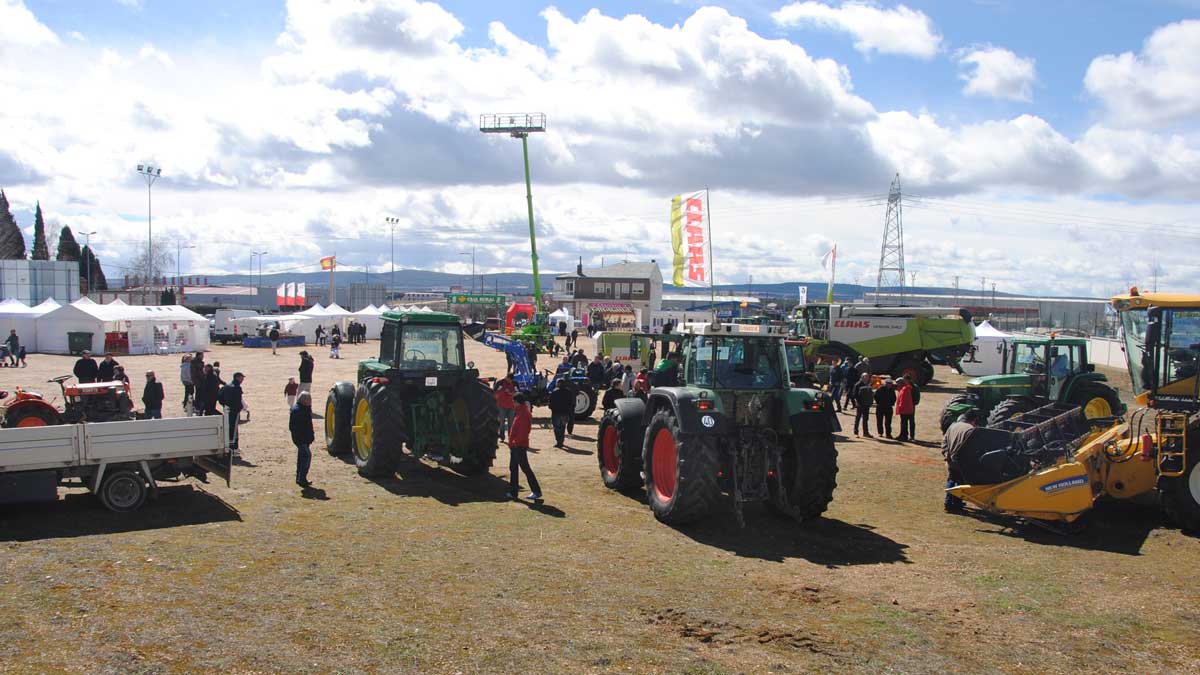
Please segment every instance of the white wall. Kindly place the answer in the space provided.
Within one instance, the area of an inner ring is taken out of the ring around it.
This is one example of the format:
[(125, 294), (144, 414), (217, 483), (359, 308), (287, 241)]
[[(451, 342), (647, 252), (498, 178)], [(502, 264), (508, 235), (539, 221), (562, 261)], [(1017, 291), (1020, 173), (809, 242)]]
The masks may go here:
[(1127, 366), (1122, 342), (1117, 340), (1093, 337), (1088, 339), (1088, 357), (1092, 363), (1125, 370)]

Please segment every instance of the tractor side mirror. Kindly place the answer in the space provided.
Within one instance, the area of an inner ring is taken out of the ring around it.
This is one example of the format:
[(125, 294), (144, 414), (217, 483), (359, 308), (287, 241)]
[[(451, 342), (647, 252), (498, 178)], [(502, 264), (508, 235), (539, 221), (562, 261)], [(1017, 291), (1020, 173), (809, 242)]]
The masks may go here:
[(475, 369), (475, 363), (472, 361), (468, 361), (467, 364), (467, 368), (470, 369)]

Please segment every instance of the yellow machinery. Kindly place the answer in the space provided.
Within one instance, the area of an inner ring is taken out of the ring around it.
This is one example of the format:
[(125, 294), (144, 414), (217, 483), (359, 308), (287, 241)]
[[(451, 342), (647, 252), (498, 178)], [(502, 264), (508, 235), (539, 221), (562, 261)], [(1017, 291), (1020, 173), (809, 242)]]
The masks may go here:
[(1090, 509), (1099, 497), (1127, 499), (1156, 491), (1167, 514), (1184, 529), (1200, 529), (1200, 367), (1200, 295), (1141, 293), (1135, 288), (1128, 294), (1112, 298), (1112, 305), (1121, 317), (1127, 363), (1139, 408), (1126, 420), (1119, 418), (1086, 419), (1079, 410), (1052, 403), (994, 427), (972, 429), (955, 460), (962, 483), (948, 492), (986, 511), (1044, 522), (1072, 523)]

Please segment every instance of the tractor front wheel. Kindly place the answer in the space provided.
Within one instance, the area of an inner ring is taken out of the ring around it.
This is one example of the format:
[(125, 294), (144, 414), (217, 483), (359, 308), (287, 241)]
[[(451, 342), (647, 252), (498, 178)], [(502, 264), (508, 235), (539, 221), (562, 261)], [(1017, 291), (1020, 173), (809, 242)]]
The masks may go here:
[(406, 437), (403, 421), (403, 411), (400, 402), (385, 384), (359, 384), (353, 406), (352, 447), (354, 459), (360, 475), (370, 478), (390, 476), (395, 471), (401, 444)]
[(837, 453), (832, 434), (797, 434), (792, 443), (792, 447), (783, 451), (777, 477), (769, 483), (771, 497), (767, 507), (783, 515), (802, 521), (817, 517), (824, 513), (832, 500), (838, 471)]
[(576, 388), (574, 407), (574, 415), (576, 421), (586, 420), (591, 418), (597, 404), (597, 394), (595, 389), (589, 384), (580, 383)]
[[(1164, 478), (1160, 498), (1168, 517), (1184, 531), (1200, 532), (1200, 453), (1189, 452), (1188, 460), (1190, 465), (1182, 477)], [(1193, 444), (1200, 440), (1194, 436), (1188, 439)]]
[(699, 434), (681, 435), (677, 419), (671, 410), (665, 409), (655, 413), (647, 429), (643, 443), (643, 466), (648, 502), (656, 518), (665, 523), (675, 525), (697, 520), (710, 512), (720, 498), (720, 489), (718, 485), (719, 455), (715, 437)]
[(325, 441), (327, 450), (330, 455), (339, 456), (350, 452), (351, 441), (352, 409), (354, 405), (355, 390), (353, 384), (346, 382), (338, 382), (330, 389), (326, 400), (323, 424)]
[(1085, 417), (1089, 419), (1115, 416), (1122, 407), (1118, 394), (1111, 388), (1096, 382), (1080, 382), (1072, 391), (1069, 402), (1082, 408)]
[(638, 444), (641, 438), (636, 429), (630, 429), (617, 410), (613, 409), (605, 413), (600, 423), (597, 441), (597, 452), (601, 477), (606, 488), (620, 491), (631, 490), (639, 484), (642, 459)]

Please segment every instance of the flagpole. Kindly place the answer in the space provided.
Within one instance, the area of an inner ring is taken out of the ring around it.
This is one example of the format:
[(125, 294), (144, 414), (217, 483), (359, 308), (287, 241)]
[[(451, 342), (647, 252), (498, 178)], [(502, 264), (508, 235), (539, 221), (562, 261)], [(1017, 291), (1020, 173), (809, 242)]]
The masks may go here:
[(830, 271), (830, 275), (827, 293), (827, 303), (832, 304), (834, 290), (836, 266), (836, 242), (833, 247), (832, 252)]
[(712, 251), (711, 204), (710, 206), (709, 189), (706, 185), (705, 191), (706, 193), (706, 219), (708, 223), (709, 272), (710, 288), (710, 305), (713, 317), (712, 321), (713, 325), (717, 323), (717, 315), (715, 305), (715, 281), (714, 276), (715, 268)]

